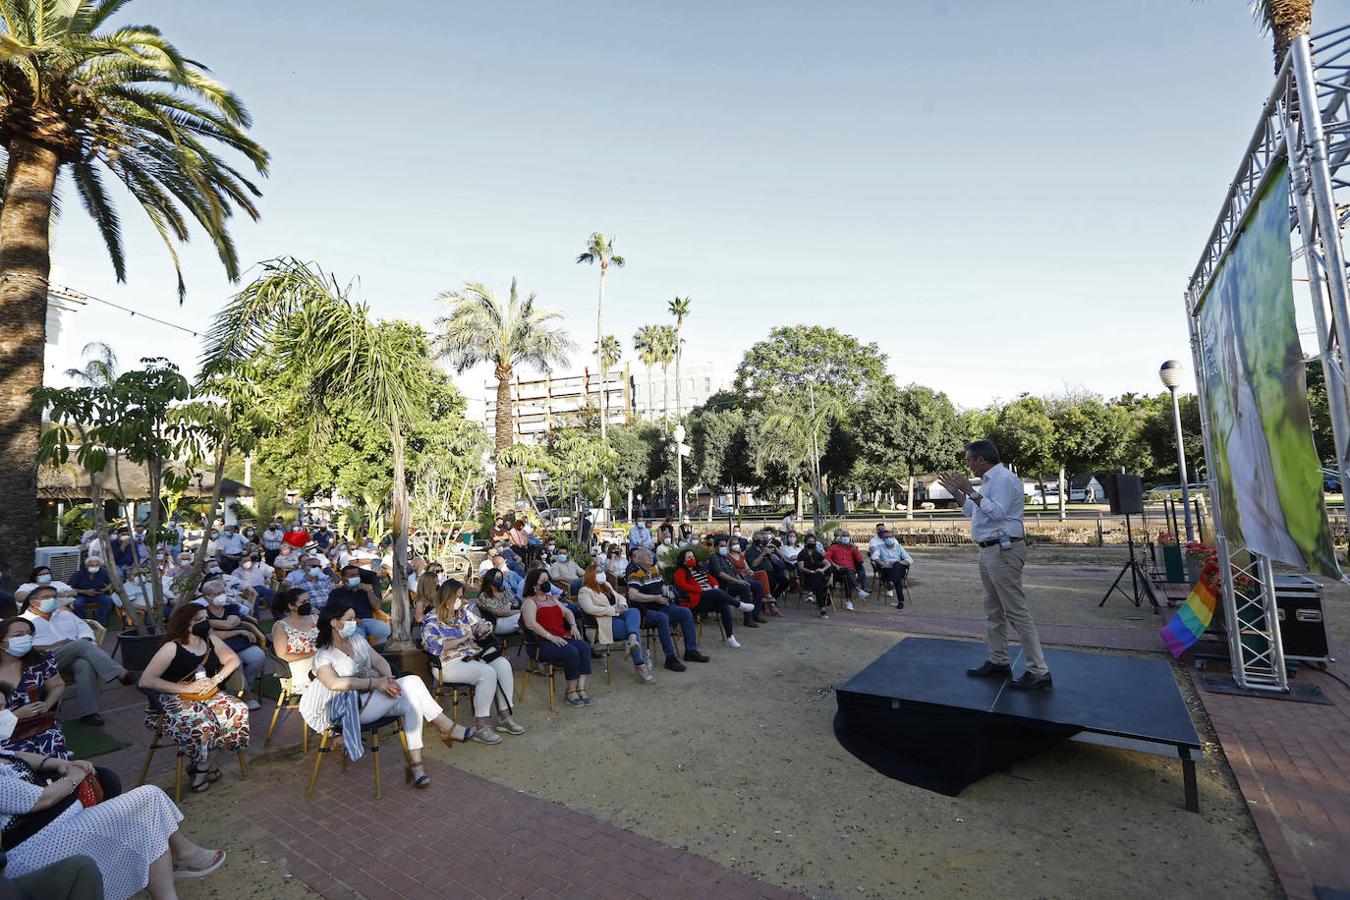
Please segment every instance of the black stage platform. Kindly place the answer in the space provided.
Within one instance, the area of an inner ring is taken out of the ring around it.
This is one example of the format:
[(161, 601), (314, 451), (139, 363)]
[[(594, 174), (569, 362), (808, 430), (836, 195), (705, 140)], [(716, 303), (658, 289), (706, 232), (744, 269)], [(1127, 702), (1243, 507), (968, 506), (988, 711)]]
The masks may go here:
[[(1009, 688), (1007, 679), (979, 679), (966, 676), (965, 669), (977, 666), (987, 657), (984, 643), (912, 637), (907, 637), (837, 689), (836, 735), (845, 748), (886, 775), (944, 794), (955, 795), (972, 782), (1070, 738), (1181, 758), (1187, 810), (1199, 811), (1193, 755), (1202, 747), (1168, 662), (1161, 660), (1081, 651), (1045, 650), (1054, 681), (1053, 690), (1025, 692)], [(1020, 654), (1013, 664), (1014, 674), (1021, 673)]]

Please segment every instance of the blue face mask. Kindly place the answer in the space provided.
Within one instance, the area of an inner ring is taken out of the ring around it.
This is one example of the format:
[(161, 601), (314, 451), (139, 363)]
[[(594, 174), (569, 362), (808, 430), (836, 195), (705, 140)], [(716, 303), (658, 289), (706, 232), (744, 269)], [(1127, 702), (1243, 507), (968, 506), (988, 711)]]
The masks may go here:
[(8, 652), (15, 657), (23, 657), (31, 651), (33, 644), (33, 637), (30, 635), (17, 635), (9, 639), (8, 644)]
[(350, 587), (355, 588), (359, 586), (362, 580), (358, 577), (350, 577), (346, 579), (346, 584)]

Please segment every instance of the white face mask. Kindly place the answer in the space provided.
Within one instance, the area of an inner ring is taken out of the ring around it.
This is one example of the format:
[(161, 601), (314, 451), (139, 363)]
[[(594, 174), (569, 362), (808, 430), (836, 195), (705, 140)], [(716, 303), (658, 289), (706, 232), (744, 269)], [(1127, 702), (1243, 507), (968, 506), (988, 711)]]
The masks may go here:
[(45, 573), (37, 576), (36, 583), (42, 585), (50, 584), (52, 580), (52, 577), (50, 573)]
[(843, 544), (848, 544), (851, 542), (851, 538), (848, 536), (841, 536), (838, 541)]
[(729, 548), (725, 546), (722, 546), (717, 548), (718, 555), (726, 556), (729, 552)]
[(568, 555), (566, 552), (558, 554), (559, 561), (564, 562), (568, 560)]
[(93, 574), (98, 572), (100, 568), (97, 564), (92, 566), (86, 566), (86, 570), (90, 573)]
[(666, 546), (671, 546), (674, 542), (670, 539), (668, 538), (663, 541), (663, 545)]
[(883, 539), (885, 544), (888, 548), (893, 548), (896, 544), (896, 538), (891, 537)]
[(358, 623), (354, 620), (349, 620), (342, 623), (339, 629), (339, 634), (344, 638), (350, 638), (355, 634), (358, 628)]
[(252, 560), (246, 560), (241, 563), (241, 567), (246, 570), (252, 569), (254, 564)]
[(606, 584), (607, 578), (606, 574), (602, 571), (595, 573), (595, 579), (597, 584), (602, 585)]
[(44, 613), (52, 613), (57, 609), (58, 603), (57, 599), (53, 597), (46, 597), (39, 601), (39, 609)]

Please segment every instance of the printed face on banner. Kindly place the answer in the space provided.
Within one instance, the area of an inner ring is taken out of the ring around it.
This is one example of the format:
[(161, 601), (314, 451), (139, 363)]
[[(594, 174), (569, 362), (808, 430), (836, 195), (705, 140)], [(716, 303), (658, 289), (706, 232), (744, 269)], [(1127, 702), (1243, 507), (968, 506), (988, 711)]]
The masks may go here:
[(1289, 227), (1289, 182), (1286, 168), (1273, 179), (1211, 284), (1197, 315), (1203, 350), (1203, 373), (1209, 417), (1207, 427), (1215, 458), (1210, 460), (1218, 493), (1217, 501), (1225, 536), (1255, 553), (1340, 579), (1325, 509), (1321, 469), (1312, 438), (1303, 361), (1294, 315)]

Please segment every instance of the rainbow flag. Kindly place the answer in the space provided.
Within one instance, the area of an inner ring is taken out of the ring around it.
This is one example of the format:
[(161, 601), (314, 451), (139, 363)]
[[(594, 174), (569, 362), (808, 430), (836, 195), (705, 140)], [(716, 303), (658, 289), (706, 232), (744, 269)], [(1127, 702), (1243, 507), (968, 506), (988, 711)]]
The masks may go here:
[(1178, 657), (1193, 645), (1202, 635), (1212, 620), (1216, 605), (1216, 596), (1205, 583), (1206, 579), (1202, 576), (1200, 582), (1195, 586), (1185, 602), (1161, 630), (1161, 635), (1174, 658)]

